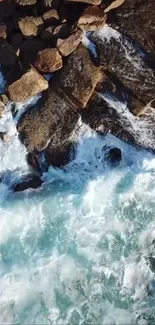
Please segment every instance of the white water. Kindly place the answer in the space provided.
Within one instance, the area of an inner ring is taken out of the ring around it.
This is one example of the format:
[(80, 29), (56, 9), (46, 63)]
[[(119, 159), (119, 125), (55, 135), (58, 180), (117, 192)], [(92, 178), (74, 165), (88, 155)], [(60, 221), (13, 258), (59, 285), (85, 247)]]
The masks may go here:
[[(9, 189), (10, 184), (29, 171), (25, 160), (26, 150), (19, 142), (14, 122), (8, 108), (0, 122), (0, 130), (7, 130), (11, 137), (10, 141), (4, 144), (0, 141), (0, 172), (2, 176), (0, 205), (0, 324), (104, 324), (114, 325), (125, 324), (154, 324), (155, 277), (148, 264), (148, 256), (155, 255), (154, 239), (155, 235), (155, 156), (143, 150), (139, 151), (112, 136), (101, 137), (79, 121), (78, 130), (73, 136), (78, 143), (76, 159), (62, 170), (50, 168), (48, 173), (43, 175), (44, 184), (39, 190), (29, 190), (22, 193), (12, 193)], [(105, 158), (106, 147), (115, 146), (121, 149), (123, 154), (123, 159), (118, 167), (113, 168), (108, 165)]]

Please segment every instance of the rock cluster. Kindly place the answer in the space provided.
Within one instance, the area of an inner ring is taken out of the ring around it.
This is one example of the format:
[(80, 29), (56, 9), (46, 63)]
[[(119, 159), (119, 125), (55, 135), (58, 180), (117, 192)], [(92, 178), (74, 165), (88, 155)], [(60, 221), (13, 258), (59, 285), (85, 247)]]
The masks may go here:
[[(17, 126), (20, 138), (28, 150), (28, 161), (35, 169), (40, 170), (39, 160), (42, 151), (48, 165), (60, 166), (69, 161), (69, 150), (73, 147), (70, 138), (79, 118), (93, 129), (103, 134), (110, 132), (124, 141), (155, 150), (155, 116), (153, 111), (155, 88), (155, 59), (154, 48), (155, 34), (154, 30), (155, 6), (154, 0), (123, 0), (55, 0), (51, 1), (35, 0), (0, 0), (0, 63), (7, 82), (6, 93), (11, 100), (15, 102), (24, 101), (37, 94), (42, 92), (42, 97), (37, 104), (27, 110), (21, 117)], [(149, 123), (149, 134), (147, 141), (143, 141), (143, 129)], [(52, 79), (48, 82), (45, 78), (44, 74), (53, 73)], [(108, 156), (112, 161), (114, 151)], [(108, 25), (116, 29), (110, 34), (112, 30)]]

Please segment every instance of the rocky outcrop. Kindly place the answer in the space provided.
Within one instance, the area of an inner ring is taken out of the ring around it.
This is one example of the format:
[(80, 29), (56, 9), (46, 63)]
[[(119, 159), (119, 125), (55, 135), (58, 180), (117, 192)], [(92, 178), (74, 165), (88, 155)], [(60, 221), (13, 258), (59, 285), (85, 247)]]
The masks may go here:
[(28, 189), (34, 189), (39, 188), (42, 184), (43, 182), (38, 176), (34, 175), (30, 175), (32, 174), (28, 175), (27, 175), (23, 180), (18, 183), (13, 185), (12, 188), (13, 191), (15, 192), (19, 192), (24, 191)]
[(62, 68), (63, 63), (62, 62), (62, 58), (57, 49), (53, 48), (49, 48), (39, 52), (36, 60), (34, 64), (34, 65), (39, 72), (44, 73), (52, 73)]
[(122, 34), (129, 36), (140, 44), (140, 46), (143, 46), (145, 50), (150, 51), (155, 51), (155, 37), (154, 33), (155, 25), (155, 4), (154, 0), (145, 1), (143, 0), (132, 0), (126, 1), (114, 12), (114, 15), (110, 21), (113, 27), (118, 29)]
[(63, 56), (67, 56), (71, 54), (77, 47), (80, 43), (82, 39), (82, 32), (79, 30), (76, 31), (76, 32), (71, 35), (67, 38), (64, 39), (58, 38), (57, 43), (57, 48), (61, 54)]
[(91, 61), (87, 49), (81, 44), (68, 58), (65, 64), (58, 77), (59, 86), (63, 91), (67, 95), (72, 99), (70, 100), (76, 101), (79, 108), (85, 107), (95, 88), (101, 77), (101, 70), (94, 65)]
[(33, 68), (32, 68), (26, 72), (21, 78), (16, 81), (8, 87), (8, 94), (10, 99), (15, 102), (20, 102), (25, 101), (48, 88), (48, 82)]
[(90, 39), (95, 43), (99, 57), (99, 62), (105, 69), (109, 70), (111, 74), (116, 76), (115, 79), (124, 87), (124, 91), (129, 99), (129, 107), (132, 113), (136, 114), (148, 104), (154, 100), (155, 86), (155, 76), (152, 70), (145, 63), (141, 57), (132, 40), (118, 34), (116, 38), (112, 37), (107, 41), (103, 34), (95, 33)]

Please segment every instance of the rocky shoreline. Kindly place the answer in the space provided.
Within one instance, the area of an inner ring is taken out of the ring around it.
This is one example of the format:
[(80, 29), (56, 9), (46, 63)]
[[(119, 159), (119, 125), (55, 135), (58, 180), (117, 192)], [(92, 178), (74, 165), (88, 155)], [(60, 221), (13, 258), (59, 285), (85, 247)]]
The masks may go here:
[[(71, 153), (75, 145), (71, 140), (71, 136), (78, 122), (79, 118), (97, 132), (103, 135), (110, 133), (129, 143), (154, 151), (155, 147), (155, 119), (154, 110), (155, 76), (155, 34), (154, 30), (155, 12), (155, 3), (151, 0), (147, 0), (147, 3), (142, 0), (57, 0), (50, 1), (36, 0), (0, 0), (0, 62), (2, 71), (6, 81), (5, 89), (1, 94), (2, 115), (4, 107), (8, 100), (13, 102), (16, 112), (16, 103), (23, 102), (40, 93), (43, 95), (36, 104), (26, 110), (21, 116), (17, 125), (20, 140), (26, 146), (28, 153), (27, 158), (28, 162), (33, 169), (41, 174), (42, 170), (39, 162), (43, 153), (45, 161), (45, 166), (51, 165), (60, 167), (69, 162)], [(40, 181), (35, 178), (35, 184), (41, 185)], [(4, 142), (7, 135), (3, 134), (1, 138)], [(47, 73), (52, 78), (48, 81), (46, 77)], [(17, 191), (23, 187), (17, 186)], [(118, 158), (116, 153), (116, 162)]]

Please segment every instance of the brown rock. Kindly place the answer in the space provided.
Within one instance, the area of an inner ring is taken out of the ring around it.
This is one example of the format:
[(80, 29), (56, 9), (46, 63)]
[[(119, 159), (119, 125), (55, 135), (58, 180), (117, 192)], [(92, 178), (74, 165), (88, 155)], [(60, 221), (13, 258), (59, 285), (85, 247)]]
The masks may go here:
[(86, 3), (92, 5), (96, 5), (97, 6), (101, 4), (102, 0), (79, 0), (81, 1), (77, 0), (66, 0), (66, 2), (77, 2)]
[(0, 103), (0, 116), (1, 118), (4, 112), (5, 106), (3, 102), (1, 100)]
[(8, 94), (10, 99), (14, 102), (20, 102), (25, 101), (30, 98), (43, 91), (47, 89), (48, 88), (48, 84), (47, 80), (42, 77), (34, 68), (32, 68), (26, 72), (20, 79), (16, 81), (8, 87)]
[(19, 27), (21, 31), (24, 36), (37, 36), (38, 32), (39, 34), (40, 29), (43, 25), (43, 21), (41, 17), (24, 17), (26, 18), (22, 18), (19, 22)]
[(23, 6), (32, 5), (36, 4), (37, 0), (15, 0), (16, 3)]
[(62, 62), (62, 58), (60, 54), (59, 53), (56, 48), (50, 48), (39, 52), (36, 62), (34, 64), (37, 70), (42, 73), (51, 73), (62, 68), (63, 63)]
[(58, 23), (59, 19), (59, 16), (57, 10), (53, 9), (50, 10), (44, 13), (43, 18), (44, 22), (47, 24), (51, 24)]
[(5, 39), (6, 39), (7, 35), (7, 26), (5, 24), (1, 24), (3, 25), (0, 25), (0, 38)]
[(69, 94), (67, 95), (78, 103), (79, 107), (85, 107), (98, 81), (100, 80), (101, 76), (100, 68), (98, 68), (94, 65), (90, 59), (89, 54), (86, 48), (82, 44), (69, 56), (67, 61), (63, 68), (58, 75), (58, 79), (59, 87), (63, 89), (64, 93)]
[(36, 58), (37, 58), (38, 52), (46, 48), (44, 42), (36, 38), (31, 38), (33, 39), (28, 39), (21, 43), (20, 48), (20, 52), (19, 57), (21, 62), (24, 67), (28, 67), (29, 65), (29, 63), (31, 63), (35, 62)]
[(93, 6), (86, 8), (82, 15), (81, 16), (78, 21), (78, 27), (82, 29), (82, 30), (89, 31), (94, 31), (99, 28), (100, 28), (104, 25), (106, 20), (106, 16), (103, 9), (100, 8), (96, 6)]
[(67, 56), (73, 52), (77, 47), (80, 43), (82, 39), (82, 31), (78, 30), (76, 30), (78, 31), (68, 37), (67, 39), (63, 39), (59, 38), (57, 41), (57, 47), (62, 56)]
[(5, 105), (7, 104), (9, 100), (7, 96), (4, 94), (0, 96), (1, 103), (0, 101), (1, 104), (2, 102), (4, 106)]
[(18, 59), (18, 57), (17, 57), (15, 52), (12, 46), (6, 41), (2, 41), (1, 43), (0, 41), (0, 64), (5, 65), (3, 66), (8, 66), (14, 64)]

